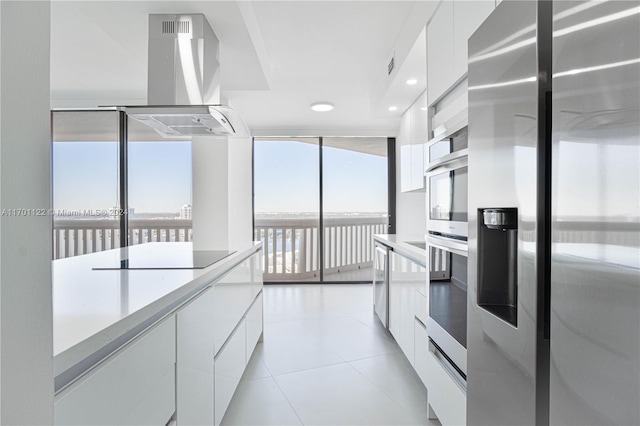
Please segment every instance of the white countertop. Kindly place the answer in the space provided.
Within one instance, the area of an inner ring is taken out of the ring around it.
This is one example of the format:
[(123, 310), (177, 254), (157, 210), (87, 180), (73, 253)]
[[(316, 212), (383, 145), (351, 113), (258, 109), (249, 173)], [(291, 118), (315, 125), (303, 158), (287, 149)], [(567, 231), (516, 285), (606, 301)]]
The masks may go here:
[(260, 249), (261, 243), (248, 243), (233, 254), (204, 269), (122, 270), (92, 270), (97, 267), (107, 267), (120, 260), (124, 249), (135, 255), (169, 259), (191, 255), (192, 243), (151, 243), (53, 261), (53, 304), (54, 376), (64, 372), (138, 327), (149, 319), (161, 314), (173, 305), (187, 300), (242, 260)]
[(421, 261), (425, 266), (427, 261), (426, 250), (407, 243), (410, 242), (425, 242), (425, 236), (407, 235), (408, 236), (392, 234), (374, 234), (374, 240), (378, 241), (390, 247), (399, 253), (404, 254), (416, 260)]

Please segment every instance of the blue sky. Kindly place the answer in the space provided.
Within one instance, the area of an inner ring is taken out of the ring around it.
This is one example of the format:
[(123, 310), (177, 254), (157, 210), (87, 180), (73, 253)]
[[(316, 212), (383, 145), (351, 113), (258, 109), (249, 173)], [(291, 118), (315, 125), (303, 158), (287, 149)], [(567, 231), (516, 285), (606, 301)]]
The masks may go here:
[[(55, 142), (53, 146), (53, 156), (54, 208), (75, 210), (108, 209), (118, 205), (118, 144), (109, 142)], [(162, 141), (160, 142), (129, 142), (129, 203), (138, 213), (151, 212), (178, 212), (182, 205), (191, 203), (191, 143)]]
[[(317, 212), (319, 208), (318, 145), (288, 141), (257, 141), (255, 149), (255, 178), (256, 212)], [(54, 179), (54, 209), (83, 210), (110, 209), (118, 204), (118, 144), (110, 142), (55, 142), (53, 149)], [(161, 141), (157, 142), (129, 142), (129, 204), (138, 213), (165, 212), (178, 212), (182, 205), (191, 203), (191, 143)], [(386, 212), (386, 158), (334, 148), (324, 147), (324, 212)]]
[[(255, 150), (255, 212), (317, 212), (319, 208), (318, 174), (318, 145), (289, 141), (256, 141)], [(324, 212), (386, 212), (386, 196), (387, 186), (386, 157), (382, 157), (333, 148), (325, 147), (323, 159)]]

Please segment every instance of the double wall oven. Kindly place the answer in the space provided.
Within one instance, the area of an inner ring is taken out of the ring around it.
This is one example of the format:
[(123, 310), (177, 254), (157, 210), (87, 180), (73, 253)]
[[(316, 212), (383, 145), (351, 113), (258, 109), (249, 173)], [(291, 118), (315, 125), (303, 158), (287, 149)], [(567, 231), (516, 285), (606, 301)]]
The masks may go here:
[(466, 378), (467, 283), (468, 231), (467, 203), (468, 195), (468, 129), (466, 120), (449, 126), (449, 130), (442, 131), (427, 144), (428, 165), (425, 171), (428, 191), (426, 199), (427, 221), (427, 252), (429, 264), (428, 273), (429, 313), (426, 324), (430, 340), (431, 349), (456, 378), (464, 385)]

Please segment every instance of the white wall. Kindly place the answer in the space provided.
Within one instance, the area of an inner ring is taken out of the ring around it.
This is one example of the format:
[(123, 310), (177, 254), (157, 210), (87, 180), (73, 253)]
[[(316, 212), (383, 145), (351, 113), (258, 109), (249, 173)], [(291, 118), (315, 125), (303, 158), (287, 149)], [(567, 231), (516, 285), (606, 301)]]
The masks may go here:
[(202, 137), (193, 139), (192, 158), (193, 172), (192, 198), (193, 236), (194, 248), (201, 250), (220, 250), (235, 248), (252, 240), (252, 139), (248, 137), (213, 138)]
[[(11, 216), (5, 213), (0, 218), (0, 424), (51, 424), (53, 420), (53, 344), (51, 274), (51, 246), (52, 226), (51, 217), (47, 214), (37, 216)], [(1, 1), (0, 9), (0, 209), (49, 209), (51, 202), (50, 187), (51, 179), (49, 91), (50, 35), (50, 2)]]
[(425, 191), (416, 191), (404, 193), (400, 192), (402, 168), (401, 168), (400, 146), (396, 141), (396, 235), (423, 237), (426, 232), (425, 199)]
[(242, 138), (229, 138), (229, 181), (228, 185), (229, 191), (229, 227), (229, 248), (235, 248), (249, 241), (253, 240), (253, 232), (252, 225), (253, 221), (252, 212), (253, 191), (252, 184), (253, 171), (252, 168), (252, 138), (248, 137)]
[(228, 157), (228, 143), (227, 138), (202, 137), (194, 137), (192, 144), (192, 201), (193, 241), (194, 249), (201, 250), (223, 250), (228, 248), (229, 235), (228, 230), (229, 215), (228, 206), (229, 193), (228, 188), (228, 172), (229, 168)]

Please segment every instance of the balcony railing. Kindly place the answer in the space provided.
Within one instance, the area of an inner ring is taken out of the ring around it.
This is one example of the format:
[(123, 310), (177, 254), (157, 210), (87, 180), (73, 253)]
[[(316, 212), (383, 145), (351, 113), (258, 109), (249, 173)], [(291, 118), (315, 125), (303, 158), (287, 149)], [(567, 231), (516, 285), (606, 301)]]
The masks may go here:
[[(77, 255), (97, 252), (119, 247), (120, 239), (119, 222), (115, 220), (54, 220), (53, 241), (54, 260)], [(151, 242), (183, 242), (192, 240), (192, 221), (185, 219), (130, 219), (129, 224), (130, 245)]]
[[(254, 238), (263, 242), (263, 271), (265, 280), (302, 280), (319, 277), (320, 264), (319, 258), (318, 219), (302, 218), (256, 218)], [(371, 268), (373, 261), (373, 234), (387, 233), (387, 219), (383, 217), (338, 217), (324, 219), (324, 273), (329, 274), (367, 268)]]

